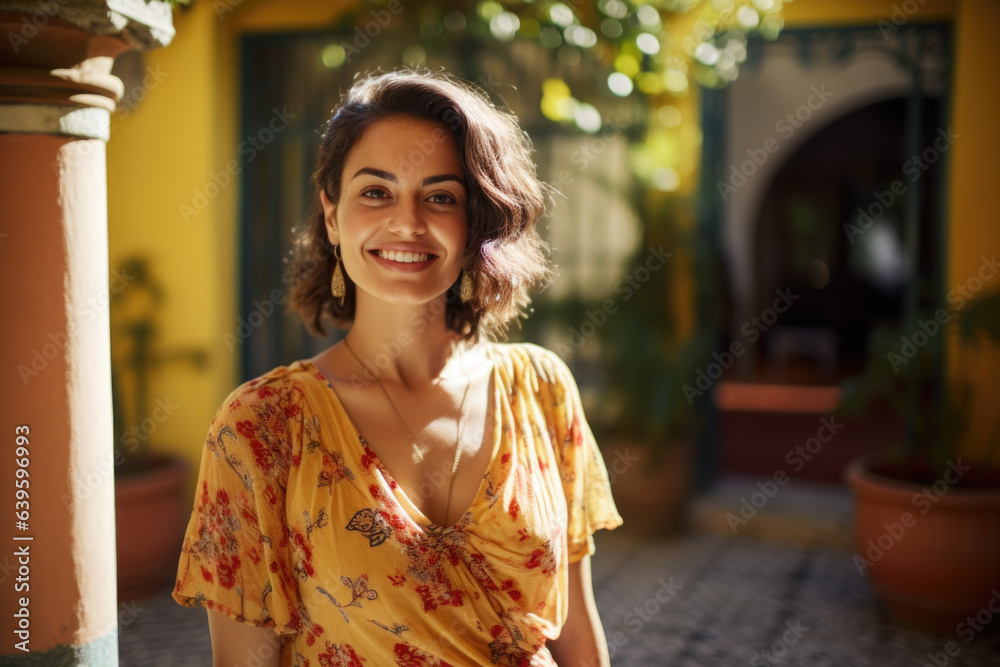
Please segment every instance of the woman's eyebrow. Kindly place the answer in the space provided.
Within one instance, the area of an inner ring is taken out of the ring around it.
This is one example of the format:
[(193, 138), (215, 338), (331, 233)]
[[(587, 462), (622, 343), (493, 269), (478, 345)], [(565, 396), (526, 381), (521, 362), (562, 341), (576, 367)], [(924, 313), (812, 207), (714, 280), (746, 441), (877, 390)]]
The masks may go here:
[[(370, 167), (363, 167), (356, 172), (351, 180), (365, 174), (374, 176), (394, 183), (398, 183), (398, 179), (394, 174), (378, 169)], [(456, 181), (465, 188), (465, 183), (459, 176), (452, 174), (441, 174), (439, 175), (429, 176), (422, 180), (422, 185), (425, 186), (447, 181)]]

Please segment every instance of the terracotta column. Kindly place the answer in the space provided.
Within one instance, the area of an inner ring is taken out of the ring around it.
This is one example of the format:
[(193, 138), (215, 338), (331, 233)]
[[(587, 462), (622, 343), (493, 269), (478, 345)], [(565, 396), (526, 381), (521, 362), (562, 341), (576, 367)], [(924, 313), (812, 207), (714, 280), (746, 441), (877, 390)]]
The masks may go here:
[(112, 114), (123, 84), (109, 73), (116, 55), (129, 48), (145, 49), (166, 44), (174, 37), (170, 6), (162, 2), (39, 0), (32, 2), (0, 2), (0, 318), (0, 561), (0, 665), (117, 665), (118, 608), (116, 597), (113, 449), (108, 312), (109, 282), (105, 148)]

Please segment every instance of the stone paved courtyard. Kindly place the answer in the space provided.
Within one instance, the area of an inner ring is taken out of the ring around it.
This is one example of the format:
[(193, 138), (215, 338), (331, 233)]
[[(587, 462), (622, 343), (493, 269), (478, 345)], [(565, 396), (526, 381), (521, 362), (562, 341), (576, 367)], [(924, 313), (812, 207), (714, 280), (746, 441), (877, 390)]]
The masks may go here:
[[(886, 617), (852, 562), (850, 552), (828, 548), (785, 546), (747, 538), (694, 534), (659, 540), (642, 539), (622, 533), (602, 531), (597, 534), (597, 553), (594, 559), (595, 591), (616, 667), (662, 666), (693, 667), (749, 665), (753, 667), (902, 666), (1000, 667), (1000, 637), (995, 630), (967, 644), (961, 637), (923, 633)], [(120, 666), (125, 667), (211, 667), (211, 652), (205, 610), (181, 608), (169, 596), (169, 590), (139, 603), (120, 630)], [(959, 644), (958, 656), (946, 656), (943, 652), (949, 640)]]

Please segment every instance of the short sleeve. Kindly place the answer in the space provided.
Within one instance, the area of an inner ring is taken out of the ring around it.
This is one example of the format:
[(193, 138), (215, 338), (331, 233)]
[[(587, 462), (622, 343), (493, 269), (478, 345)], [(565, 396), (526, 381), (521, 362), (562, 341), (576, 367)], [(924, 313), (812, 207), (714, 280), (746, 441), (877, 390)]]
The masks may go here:
[(568, 510), (567, 533), (567, 551), (569, 563), (576, 562), (595, 552), (593, 533), (599, 529), (613, 529), (623, 524), (613, 499), (609, 478), (604, 460), (584, 413), (577, 383), (565, 362), (555, 353), (539, 346), (533, 346), (532, 356), (541, 381), (551, 386), (552, 395), (556, 458), (559, 462), (562, 482)]
[(299, 631), (300, 620), (297, 583), (288, 557), (290, 553), (285, 508), (286, 489), (300, 407), (294, 394), (258, 377), (234, 390), (215, 414), (202, 453), (193, 509), (184, 537), (172, 598), (183, 606), (212, 609), (240, 622), (261, 627), (273, 627), (277, 634), (293, 634)]

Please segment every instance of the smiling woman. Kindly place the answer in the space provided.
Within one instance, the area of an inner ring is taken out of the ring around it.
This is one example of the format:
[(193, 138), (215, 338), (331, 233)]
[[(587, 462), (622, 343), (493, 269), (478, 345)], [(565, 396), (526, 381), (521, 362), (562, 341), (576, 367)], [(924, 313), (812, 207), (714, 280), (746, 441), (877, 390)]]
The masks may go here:
[(173, 598), (182, 605), (208, 607), (215, 663), (354, 665), (608, 665), (606, 639), (593, 599), (589, 562), (595, 530), (621, 525), (603, 460), (582, 409), (578, 388), (566, 364), (552, 352), (531, 343), (497, 343), (511, 319), (523, 314), (531, 287), (546, 283), (551, 274), (535, 224), (545, 209), (546, 186), (535, 177), (530, 142), (513, 116), (495, 109), (477, 90), (447, 75), (407, 70), (361, 78), (348, 92), (325, 130), (314, 178), (316, 193), (312, 214), (296, 240), (292, 304), (313, 334), (324, 336), (323, 319), (350, 330), (343, 340), (315, 356), (273, 369), (235, 389), (215, 414), (203, 453), (196, 500), (183, 546)]
[[(320, 193), (328, 239), (333, 246), (339, 246), (345, 274), (366, 293), (379, 294), (384, 302), (395, 303), (414, 298), (426, 303), (456, 282), (464, 267), (469, 224), (466, 213), (468, 198), (456, 145), (445, 129), (434, 122), (405, 116), (390, 116), (370, 126), (352, 150), (344, 166), (338, 201), (332, 202), (324, 188)], [(411, 148), (425, 137), (443, 136), (443, 140), (431, 154), (416, 153), (421, 156), (420, 165), (413, 165)], [(355, 300), (355, 308), (373, 305), (371, 300)], [(375, 163), (388, 165), (392, 171), (364, 165)], [(410, 172), (410, 176), (397, 176), (395, 172)]]
[[(347, 94), (328, 125), (320, 147), (314, 181), (322, 198), (337, 204), (345, 189), (378, 184), (396, 185), (392, 178), (411, 180), (417, 171), (434, 179), (445, 174), (428, 168), (430, 164), (447, 165), (452, 193), (463, 195), (459, 208), (467, 219), (468, 239), (456, 260), (475, 288), (469, 302), (457, 299), (458, 280), (448, 286), (451, 294), (446, 317), (451, 329), (462, 332), (464, 322), (470, 325), (466, 336), (473, 339), (482, 325), (493, 333), (502, 333), (511, 319), (524, 313), (531, 287), (543, 288), (552, 276), (546, 262), (546, 247), (533, 226), (544, 212), (550, 188), (536, 178), (529, 139), (513, 115), (499, 111), (476, 89), (446, 75), (416, 74), (405, 70), (361, 79)], [(355, 287), (348, 261), (344, 306), (330, 297), (328, 288), (334, 267), (330, 261), (337, 243), (324, 226), (330, 214), (327, 205), (317, 196), (307, 223), (296, 239), (292, 269), (298, 280), (292, 295), (292, 305), (305, 319), (312, 333), (325, 335), (322, 321), (328, 314), (338, 326), (348, 325), (354, 316)], [(363, 143), (383, 167), (357, 159), (356, 145)], [(365, 195), (374, 200), (385, 195)], [(384, 143), (391, 138), (402, 143)]]

